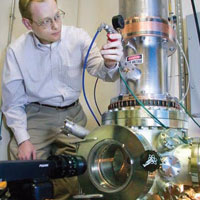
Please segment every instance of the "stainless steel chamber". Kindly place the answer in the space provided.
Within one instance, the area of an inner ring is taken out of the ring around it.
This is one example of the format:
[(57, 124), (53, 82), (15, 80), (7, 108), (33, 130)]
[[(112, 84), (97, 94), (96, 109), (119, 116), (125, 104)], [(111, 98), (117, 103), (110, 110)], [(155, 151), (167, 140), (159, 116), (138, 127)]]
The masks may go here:
[(199, 170), (199, 139), (188, 138), (188, 119), (186, 113), (181, 109), (177, 100), (168, 93), (168, 56), (172, 55), (176, 49), (176, 34), (174, 29), (175, 25), (168, 21), (168, 0), (119, 0), (119, 9), (120, 13), (125, 19), (125, 27), (122, 32), (123, 40), (124, 54), (120, 67), (121, 75), (120, 94), (112, 99), (107, 111), (102, 115), (102, 126), (89, 133), (86, 131), (81, 131), (87, 133), (82, 141), (80, 141), (78, 153), (87, 159), (88, 168), (85, 174), (79, 177), (83, 195), (85, 194), (100, 195), (102, 199), (108, 200), (161, 199), (180, 199), (183, 191), (182, 189), (183, 185), (190, 187), (198, 187), (200, 182)]

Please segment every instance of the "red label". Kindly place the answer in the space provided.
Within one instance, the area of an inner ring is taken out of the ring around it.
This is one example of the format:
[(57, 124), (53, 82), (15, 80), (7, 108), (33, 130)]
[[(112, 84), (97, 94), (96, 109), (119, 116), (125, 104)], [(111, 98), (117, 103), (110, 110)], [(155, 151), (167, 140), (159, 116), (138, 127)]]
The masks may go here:
[(143, 62), (143, 54), (136, 54), (134, 55), (128, 56), (126, 59), (127, 62), (130, 62), (134, 64), (142, 64)]

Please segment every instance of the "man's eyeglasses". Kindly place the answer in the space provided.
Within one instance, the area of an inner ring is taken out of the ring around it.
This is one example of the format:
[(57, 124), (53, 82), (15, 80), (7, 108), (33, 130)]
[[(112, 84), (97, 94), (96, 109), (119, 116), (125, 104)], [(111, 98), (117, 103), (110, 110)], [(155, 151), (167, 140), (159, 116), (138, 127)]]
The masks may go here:
[(33, 21), (31, 18), (30, 20), (35, 23), (39, 26), (41, 26), (45, 28), (51, 28), (53, 24), (53, 22), (57, 22), (56, 23), (60, 22), (65, 15), (65, 12), (60, 9), (59, 9), (55, 16), (52, 18), (54, 19), (50, 18), (46, 18), (42, 20), (38, 21), (40, 22)]

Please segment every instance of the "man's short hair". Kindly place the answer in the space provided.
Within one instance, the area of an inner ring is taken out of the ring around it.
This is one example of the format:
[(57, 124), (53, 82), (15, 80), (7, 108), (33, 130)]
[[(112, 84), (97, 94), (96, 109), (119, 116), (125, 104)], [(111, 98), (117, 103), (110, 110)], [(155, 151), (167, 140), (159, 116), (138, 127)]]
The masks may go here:
[[(46, 0), (19, 0), (19, 9), (21, 14), (23, 18), (31, 19), (32, 18), (30, 10), (31, 3), (34, 2), (43, 2)], [(57, 0), (55, 0), (56, 2), (57, 4)]]

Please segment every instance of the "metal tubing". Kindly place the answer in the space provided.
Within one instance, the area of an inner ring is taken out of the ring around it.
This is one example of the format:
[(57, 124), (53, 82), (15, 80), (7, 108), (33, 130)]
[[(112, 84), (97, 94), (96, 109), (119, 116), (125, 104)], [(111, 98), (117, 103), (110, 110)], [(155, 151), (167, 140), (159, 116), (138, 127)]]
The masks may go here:
[(15, 18), (15, 14), (16, 0), (12, 0), (11, 10), (10, 17), (9, 29), (8, 36), (8, 40), (7, 44), (8, 46), (11, 42), (12, 38), (13, 26)]
[[(178, 57), (179, 75), (179, 85), (180, 83), (179, 90), (179, 99), (182, 99), (184, 97), (186, 89), (185, 85), (186, 85), (185, 71), (184, 62), (184, 58), (179, 48), (178, 53)], [(184, 49), (183, 31), (183, 26), (182, 22), (183, 18), (182, 9), (182, 0), (176, 0), (175, 3), (176, 8), (177, 22), (177, 38), (179, 42), (181, 47)], [(183, 103), (185, 106), (185, 101)]]
[(138, 65), (138, 68), (141, 70), (142, 74), (141, 79), (135, 82), (129, 81), (128, 82), (129, 86), (131, 87), (132, 91), (134, 91), (137, 96), (147, 96), (155, 94), (156, 95), (161, 94), (165, 94), (168, 92), (167, 83), (167, 73), (168, 75), (167, 68), (168, 63), (167, 56), (167, 48), (165, 48), (161, 38), (153, 37), (148, 37), (150, 36), (146, 37), (138, 38), (135, 42), (137, 50), (140, 55), (143, 55), (143, 64)]
[[(164, 0), (119, 0), (120, 6), (120, 14), (126, 18), (125, 35), (128, 35), (124, 37), (125, 40), (124, 57), (126, 61), (129, 56), (136, 54), (129, 47), (127, 44), (131, 44), (137, 49), (137, 53), (141, 56), (143, 61), (135, 66), (141, 71), (141, 76), (140, 80), (134, 81), (127, 81), (132, 90), (134, 91), (137, 96), (142, 96), (147, 97), (155, 95), (161, 95), (165, 96), (168, 92), (168, 58), (169, 36), (168, 13), (168, 1)], [(122, 89), (121, 94), (124, 94), (124, 88), (125, 87), (121, 86)], [(127, 62), (126, 64), (131, 64)]]
[(120, 13), (124, 18), (128, 18), (132, 16), (143, 16), (141, 17), (153, 16), (162, 18), (167, 19), (168, 17), (168, 1), (166, 0), (119, 0), (119, 9)]
[(79, 125), (67, 119), (65, 121), (64, 127), (62, 128), (62, 132), (67, 135), (70, 134), (74, 135), (75, 136), (82, 139), (86, 137), (85, 136), (89, 134), (90, 132), (90, 131)]

